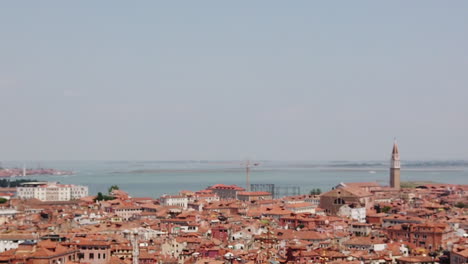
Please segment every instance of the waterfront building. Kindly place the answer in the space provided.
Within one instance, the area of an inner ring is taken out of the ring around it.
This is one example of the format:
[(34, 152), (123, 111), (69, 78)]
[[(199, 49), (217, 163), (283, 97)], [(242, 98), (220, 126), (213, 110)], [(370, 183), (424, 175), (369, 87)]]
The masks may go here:
[(231, 185), (217, 184), (208, 188), (208, 190), (210, 190), (214, 193), (218, 195), (221, 200), (232, 199), (237, 199), (237, 196), (238, 192), (242, 192), (246, 190), (245, 189), (236, 185)]
[(88, 196), (88, 187), (79, 185), (68, 185), (60, 184), (53, 182), (29, 182), (27, 183), (23, 183), (22, 186), (17, 188), (17, 194), (18, 198), (23, 199), (32, 199), (34, 198), (43, 201), (68, 201), (82, 198), (83, 197)]

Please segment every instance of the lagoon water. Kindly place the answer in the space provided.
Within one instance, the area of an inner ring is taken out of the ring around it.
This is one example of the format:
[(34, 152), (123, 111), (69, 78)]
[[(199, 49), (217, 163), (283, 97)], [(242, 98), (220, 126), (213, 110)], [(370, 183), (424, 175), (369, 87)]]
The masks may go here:
[[(164, 194), (175, 194), (181, 190), (200, 190), (217, 183), (234, 184), (245, 187), (245, 168), (242, 162), (234, 161), (230, 162), (210, 161), (43, 161), (41, 162), (29, 162), (25, 165), (30, 168), (41, 167), (75, 171), (74, 175), (56, 176), (29, 176), (25, 178), (49, 181), (54, 181), (66, 184), (79, 184), (89, 186), (90, 194), (95, 194), (99, 191), (105, 192), (110, 185), (117, 185), (135, 197), (158, 197)], [(389, 172), (386, 162), (372, 163), (355, 163), (336, 166), (334, 162), (302, 162), (262, 161), (259, 165), (251, 168), (251, 183), (269, 183), (284, 187), (299, 186), (301, 193), (306, 193), (315, 188), (319, 188), (323, 191), (327, 191), (340, 182), (351, 182), (376, 181), (383, 185), (388, 185)], [(468, 184), (468, 167), (464, 165), (455, 167), (445, 166), (440, 168), (420, 166), (407, 168), (402, 167), (401, 181), (429, 181), (459, 184)], [(3, 167), (22, 167), (24, 162), (4, 162)]]

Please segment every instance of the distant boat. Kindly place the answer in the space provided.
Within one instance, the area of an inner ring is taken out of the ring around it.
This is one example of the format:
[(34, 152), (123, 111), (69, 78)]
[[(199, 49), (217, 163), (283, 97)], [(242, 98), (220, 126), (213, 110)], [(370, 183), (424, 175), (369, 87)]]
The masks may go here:
[(372, 170), (370, 171), (369, 172), (369, 173), (374, 174), (377, 172)]

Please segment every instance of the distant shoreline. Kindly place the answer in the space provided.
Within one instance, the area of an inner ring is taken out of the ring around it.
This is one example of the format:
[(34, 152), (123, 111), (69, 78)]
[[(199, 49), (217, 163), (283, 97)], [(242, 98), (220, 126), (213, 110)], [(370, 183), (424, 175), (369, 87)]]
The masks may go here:
[[(387, 171), (390, 169), (388, 168), (380, 168), (382, 167), (376, 168), (369, 167), (367, 168), (363, 168), (345, 167), (335, 168), (337, 167), (330, 168), (326, 167), (324, 168), (319, 168), (320, 170), (331, 171)], [(405, 171), (412, 171), (433, 172), (445, 172), (445, 171), (449, 172), (458, 171), (463, 171), (468, 170), (468, 168), (403, 168), (400, 170)]]
[[(132, 173), (136, 174), (167, 173), (212, 173), (235, 172), (242, 172), (246, 170), (243, 168), (227, 168), (199, 169), (193, 168), (195, 169), (152, 169), (140, 170), (118, 171), (114, 171), (110, 174)], [(307, 170), (326, 171), (340, 171), (345, 172), (347, 171), (378, 172), (388, 171), (388, 168), (370, 168), (350, 168), (342, 167), (338, 168), (334, 167), (316, 167), (312, 168), (294, 167), (288, 167), (284, 168), (283, 167), (279, 168), (252, 168), (251, 170), (252, 172), (259, 171), (291, 171), (299, 169)], [(402, 171), (408, 171), (431, 172), (461, 172), (467, 170), (467, 168), (403, 168)]]

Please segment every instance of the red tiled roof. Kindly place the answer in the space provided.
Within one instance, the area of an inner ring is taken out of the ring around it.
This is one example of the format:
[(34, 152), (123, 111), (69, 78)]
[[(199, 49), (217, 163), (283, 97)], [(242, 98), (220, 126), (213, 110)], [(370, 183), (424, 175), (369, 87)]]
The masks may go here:
[(252, 191), (250, 192), (244, 191), (240, 192), (238, 192), (238, 195), (249, 196), (268, 196), (272, 194), (268, 192), (258, 191)]
[(228, 189), (235, 190), (244, 191), (245, 189), (236, 185), (229, 185), (221, 184), (218, 184), (214, 185), (208, 188), (211, 189)]

